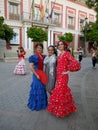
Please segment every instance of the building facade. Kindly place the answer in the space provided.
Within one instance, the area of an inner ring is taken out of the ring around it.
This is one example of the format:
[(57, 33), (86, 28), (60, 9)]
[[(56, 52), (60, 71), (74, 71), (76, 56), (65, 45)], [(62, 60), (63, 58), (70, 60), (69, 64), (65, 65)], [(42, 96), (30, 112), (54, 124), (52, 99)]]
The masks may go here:
[[(80, 46), (87, 49), (88, 52), (91, 46), (90, 43), (85, 43), (87, 42), (83, 40), (83, 34), (81, 34), (81, 27), (84, 27), (86, 21), (91, 23), (95, 21), (96, 19), (96, 14), (94, 11), (94, 10), (87, 8), (87, 6), (85, 4), (85, 0), (39, 0), (0, 0), (0, 16), (3, 16), (5, 20), (5, 23), (11, 26), (13, 29), (15, 33), (15, 34), (11, 42), (12, 50), (14, 47), (14, 51), (17, 47), (18, 46), (23, 46), (27, 51), (29, 55), (29, 53), (33, 53), (34, 49), (34, 43), (32, 43), (31, 39), (27, 37), (27, 31), (29, 27), (34, 26), (42, 27), (42, 28), (47, 30), (48, 32), (48, 40), (47, 42), (45, 41), (44, 47), (46, 51), (48, 45), (53, 45), (57, 44), (58, 40), (58, 36), (59, 36), (67, 32), (71, 32), (72, 33), (74, 37), (73, 42), (68, 45), (76, 51)], [(82, 24), (81, 26), (81, 22), (82, 20)]]

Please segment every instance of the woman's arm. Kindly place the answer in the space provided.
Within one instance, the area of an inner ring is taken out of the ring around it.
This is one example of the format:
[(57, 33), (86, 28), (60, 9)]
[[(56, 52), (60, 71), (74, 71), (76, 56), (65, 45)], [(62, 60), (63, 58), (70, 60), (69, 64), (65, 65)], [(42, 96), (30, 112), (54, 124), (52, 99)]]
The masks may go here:
[(64, 75), (69, 73), (69, 71), (68, 71), (64, 72), (61, 73)]
[(35, 74), (38, 79), (40, 79), (39, 75), (37, 74), (34, 68), (34, 63), (30, 63), (30, 70)]
[(73, 57), (69, 52), (66, 52), (67, 59), (69, 63), (67, 67), (68, 69), (68, 71), (75, 72), (75, 71), (79, 71), (81, 68), (81, 66), (79, 62), (74, 58)]

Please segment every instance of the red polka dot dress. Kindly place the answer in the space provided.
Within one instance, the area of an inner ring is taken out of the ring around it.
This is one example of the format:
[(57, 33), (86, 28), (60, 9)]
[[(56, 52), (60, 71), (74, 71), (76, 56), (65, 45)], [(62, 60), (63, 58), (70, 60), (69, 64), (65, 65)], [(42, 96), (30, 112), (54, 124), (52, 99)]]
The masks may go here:
[(58, 117), (63, 117), (73, 112), (77, 112), (75, 111), (77, 110), (71, 93), (71, 89), (68, 86), (68, 74), (64, 74), (63, 76), (62, 72), (66, 72), (69, 71), (74, 72), (80, 70), (81, 66), (80, 65), (72, 56), (69, 52), (64, 52), (63, 54), (59, 55), (57, 62), (57, 68), (56, 79), (56, 83), (55, 87), (52, 91), (52, 93), (49, 99), (47, 110), (51, 113)]

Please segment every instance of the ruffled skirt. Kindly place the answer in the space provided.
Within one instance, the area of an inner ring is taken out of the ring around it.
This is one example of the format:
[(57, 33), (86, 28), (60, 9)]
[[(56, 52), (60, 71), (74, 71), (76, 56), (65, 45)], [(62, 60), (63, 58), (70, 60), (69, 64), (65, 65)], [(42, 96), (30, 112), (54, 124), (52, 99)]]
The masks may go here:
[(26, 73), (26, 67), (25, 60), (23, 59), (19, 61), (17, 65), (16, 65), (14, 70), (14, 74), (21, 75), (25, 75)]
[(39, 79), (38, 80), (34, 74), (33, 77), (33, 81), (31, 85), (31, 89), (30, 92), (27, 106), (29, 106), (27, 107), (33, 111), (34, 110), (38, 111), (42, 109), (46, 109), (47, 105), (47, 96), (46, 92), (45, 87)]
[(73, 112), (76, 112), (76, 106), (75, 106), (73, 98), (71, 92), (70, 88), (67, 86), (68, 78), (67, 74), (65, 78), (59, 79), (58, 83), (57, 83), (55, 88), (53, 89), (52, 94), (50, 97), (49, 102), (49, 106), (48, 104), (47, 110), (54, 115), (58, 117), (63, 117), (68, 115)]

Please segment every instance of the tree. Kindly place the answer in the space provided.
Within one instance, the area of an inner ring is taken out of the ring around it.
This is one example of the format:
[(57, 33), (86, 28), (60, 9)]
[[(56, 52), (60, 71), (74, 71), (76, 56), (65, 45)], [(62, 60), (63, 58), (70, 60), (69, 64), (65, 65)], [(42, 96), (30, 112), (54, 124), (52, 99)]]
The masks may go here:
[[(73, 37), (72, 33), (65, 33), (64, 35), (60, 36), (58, 36), (59, 40), (65, 43), (68, 42), (69, 43), (73, 41)], [(74, 58), (74, 49), (72, 47), (71, 53)]]
[(28, 38), (31, 38), (33, 42), (40, 42), (47, 41), (48, 38), (47, 31), (44, 30), (40, 27), (31, 27), (27, 30), (27, 34)]
[(73, 37), (72, 33), (65, 33), (64, 35), (60, 36), (58, 36), (59, 40), (65, 42), (63, 43), (70, 42), (68, 43), (72, 42), (73, 38)]
[(91, 27), (90, 26), (89, 31), (88, 29), (86, 35), (87, 39), (87, 40), (92, 41), (96, 41), (98, 44), (98, 23), (93, 23)]
[[(85, 36), (87, 41), (91, 41), (95, 43), (97, 47), (98, 45), (98, 23), (97, 22), (93, 23), (87, 23), (87, 21), (85, 26), (81, 31), (84, 35)], [(86, 32), (86, 33), (85, 34), (85, 32)]]
[(0, 38), (5, 40), (6, 42), (6, 47), (7, 49), (11, 49), (10, 45), (10, 41), (13, 37), (14, 35), (14, 31), (13, 30), (9, 25), (5, 24), (4, 23), (4, 18), (2, 17), (0, 17)]
[(87, 0), (86, 3), (86, 4), (89, 8), (93, 8), (95, 10), (96, 14), (96, 22), (98, 22), (98, 0)]
[[(91, 24), (90, 23), (86, 23), (86, 27), (85, 25), (86, 28), (85, 27), (83, 31), (82, 29), (82, 31), (86, 37), (87, 41), (94, 41), (92, 42), (97, 43), (98, 46), (98, 0), (86, 0), (86, 5), (90, 8), (94, 9), (96, 13), (96, 22)], [(85, 31), (86, 29), (86, 34), (85, 35)]]

